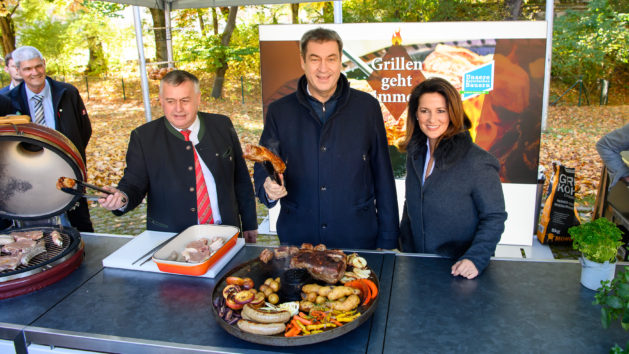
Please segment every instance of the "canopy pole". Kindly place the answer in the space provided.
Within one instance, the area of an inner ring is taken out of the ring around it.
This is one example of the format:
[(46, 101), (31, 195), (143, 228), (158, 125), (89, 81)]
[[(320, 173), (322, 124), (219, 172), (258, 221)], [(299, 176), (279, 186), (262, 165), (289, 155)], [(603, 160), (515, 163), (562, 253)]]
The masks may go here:
[(170, 13), (171, 9), (171, 1), (167, 1), (164, 3), (165, 23), (166, 39), (168, 67), (173, 69), (174, 65), (172, 45), (171, 19)]
[(553, 23), (554, 15), (554, 0), (546, 0), (546, 10), (547, 32), (545, 67), (544, 80), (543, 95), (542, 118), (541, 127), (542, 131), (546, 130), (548, 112), (550, 83), (551, 70), (552, 48)]
[(140, 68), (141, 84), (145, 113), (146, 120), (147, 122), (151, 121), (151, 112), (148, 82), (144, 52), (143, 42), (142, 27), (139, 8), (138, 6), (133, 6), (134, 21), (134, 25), (136, 34), (136, 41), (138, 52), (139, 64)]
[(343, 23), (342, 12), (342, 1), (335, 1), (333, 2), (334, 18), (334, 23)]

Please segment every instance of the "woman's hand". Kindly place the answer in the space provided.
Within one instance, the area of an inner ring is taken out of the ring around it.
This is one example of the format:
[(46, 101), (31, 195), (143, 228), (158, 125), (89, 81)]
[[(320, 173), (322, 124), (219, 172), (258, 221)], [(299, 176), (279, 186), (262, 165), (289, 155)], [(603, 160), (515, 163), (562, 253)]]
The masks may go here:
[(451, 274), (455, 276), (460, 276), (464, 277), (468, 279), (472, 279), (478, 276), (479, 272), (473, 262), (467, 259), (462, 259), (454, 264), (451, 269)]

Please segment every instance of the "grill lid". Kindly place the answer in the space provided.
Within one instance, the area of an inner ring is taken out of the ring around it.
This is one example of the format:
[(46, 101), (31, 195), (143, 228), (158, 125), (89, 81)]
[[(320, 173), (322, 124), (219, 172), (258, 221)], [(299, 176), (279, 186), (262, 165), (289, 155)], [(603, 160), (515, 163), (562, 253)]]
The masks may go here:
[(37, 124), (30, 123), (17, 125), (0, 125), (0, 217), (11, 219), (28, 220), (47, 218), (60, 214), (73, 207), (80, 197), (68, 194), (57, 189), (56, 184), (59, 177), (64, 176), (74, 178), (82, 181), (86, 179), (86, 170), (82, 157), (72, 142), (59, 132)]

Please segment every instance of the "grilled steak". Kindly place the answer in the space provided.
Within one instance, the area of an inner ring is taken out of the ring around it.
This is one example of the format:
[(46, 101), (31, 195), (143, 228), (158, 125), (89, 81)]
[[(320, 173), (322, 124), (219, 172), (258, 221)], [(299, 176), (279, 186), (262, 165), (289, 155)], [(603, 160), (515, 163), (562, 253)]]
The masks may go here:
[(14, 237), (15, 241), (28, 240), (38, 240), (43, 238), (44, 234), (42, 230), (37, 230), (33, 231), (13, 232), (10, 234)]
[(19, 254), (15, 255), (0, 256), (0, 272), (7, 270), (13, 270), (19, 265), (21, 260), (21, 256)]
[(341, 250), (327, 250), (321, 251), (309, 249), (300, 249), (292, 258), (290, 264), (290, 268), (303, 268), (307, 270), (313, 278), (324, 281), (330, 284), (336, 284), (343, 276), (347, 266), (347, 257)]
[(46, 252), (45, 243), (43, 240), (37, 242), (35, 246), (24, 250), (20, 252), (21, 259), (21, 263), (25, 266), (29, 263), (31, 259), (40, 254)]
[(0, 237), (0, 245), (3, 245), (15, 242), (14, 236), (6, 234), (1, 234)]
[(36, 241), (34, 241), (29, 239), (26, 239), (18, 241), (8, 244), (4, 245), (2, 249), (2, 252), (7, 253), (13, 255), (27, 251), (32, 248), (36, 246)]

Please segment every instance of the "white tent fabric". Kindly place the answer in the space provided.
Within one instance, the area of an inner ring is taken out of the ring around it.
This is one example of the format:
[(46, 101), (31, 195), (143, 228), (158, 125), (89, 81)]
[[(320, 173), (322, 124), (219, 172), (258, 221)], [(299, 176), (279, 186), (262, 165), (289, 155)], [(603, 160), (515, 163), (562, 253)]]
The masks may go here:
[[(136, 29), (136, 39), (138, 46), (141, 76), (146, 120), (150, 121), (151, 117), (148, 88), (148, 79), (146, 73), (146, 67), (144, 59), (141, 25), (139, 14), (138, 6), (161, 9), (165, 10), (166, 19), (166, 23), (170, 24), (170, 10), (192, 8), (222, 7), (233, 6), (276, 4), (308, 2), (316, 2), (312, 0), (200, 0), (104, 0), (110, 2), (130, 5), (134, 5), (134, 21)], [(552, 31), (554, 11), (554, 1), (546, 0), (546, 20), (548, 24), (547, 37), (547, 49), (546, 58), (545, 79), (543, 93), (542, 130), (546, 129), (547, 112), (549, 93), (550, 70), (551, 66), (552, 40)], [(336, 0), (334, 3), (334, 23), (342, 23), (342, 0)], [(168, 61), (170, 67), (172, 64), (172, 44), (170, 38), (170, 29), (167, 28)]]
[(193, 8), (221, 7), (234, 6), (256, 5), (275, 4), (297, 3), (302, 2), (315, 2), (315, 0), (246, 0), (168, 0), (106, 0), (109, 2), (161, 9), (165, 9), (165, 3), (171, 3), (171, 10)]

